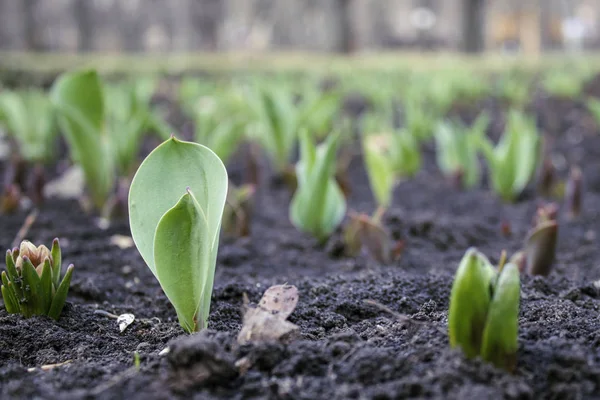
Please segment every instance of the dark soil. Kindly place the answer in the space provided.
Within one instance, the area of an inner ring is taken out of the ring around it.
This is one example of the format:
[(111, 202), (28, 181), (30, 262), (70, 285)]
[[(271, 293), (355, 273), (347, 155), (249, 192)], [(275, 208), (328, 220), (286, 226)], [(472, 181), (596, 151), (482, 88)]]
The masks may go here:
[[(113, 234), (129, 235), (127, 222), (115, 223), (104, 231), (73, 202), (51, 201), (42, 209), (27, 238), (49, 244), (53, 237), (60, 237), (66, 262), (76, 264), (68, 303), (58, 322), (40, 316), (29, 319), (7, 314), (0, 306), (0, 398), (50, 398), (157, 399), (172, 398), (227, 399), (257, 398), (308, 399), (392, 399), (403, 398), (472, 399), (600, 399), (600, 134), (581, 104), (540, 97), (532, 104), (562, 177), (572, 162), (584, 167), (586, 189), (582, 216), (573, 222), (561, 217), (558, 255), (554, 270), (548, 278), (523, 277), (518, 362), (513, 375), (476, 360), (466, 360), (460, 352), (449, 349), (447, 333), (448, 298), (454, 272), (467, 247), (476, 246), (496, 261), (502, 249), (518, 251), (540, 199), (531, 188), (517, 204), (503, 204), (484, 186), (464, 193), (448, 184), (436, 168), (432, 146), (424, 146), (424, 169), (414, 178), (398, 185), (393, 206), (384, 219), (393, 236), (405, 242), (404, 254), (395, 264), (381, 267), (363, 255), (352, 259), (341, 254), (339, 232), (323, 247), (294, 229), (288, 221), (289, 191), (270, 179), (261, 187), (250, 239), (222, 238), (209, 329), (197, 335), (185, 335), (177, 322), (175, 312), (134, 247), (122, 249), (110, 243)], [(268, 286), (287, 282), (297, 286), (301, 295), (297, 308), (288, 320), (300, 326), (302, 336), (291, 343), (236, 345), (244, 293), (255, 303)], [(348, 168), (353, 190), (348, 205), (354, 210), (372, 212), (374, 204), (359, 157)], [(22, 224), (25, 214), (0, 217), (0, 247), (8, 248)], [(121, 334), (115, 321), (98, 310), (115, 314), (134, 313), (137, 320)], [(496, 115), (490, 134), (497, 138), (503, 123), (497, 105), (492, 101), (482, 103)], [(241, 154), (229, 169), (233, 180), (241, 181), (245, 162)], [(409, 318), (401, 320), (364, 302), (370, 298)], [(39, 368), (46, 364), (67, 363), (47, 371)], [(512, 234), (507, 238), (500, 227), (509, 223)], [(140, 354), (140, 370), (134, 367), (134, 352)], [(168, 345), (171, 353), (158, 355)]]

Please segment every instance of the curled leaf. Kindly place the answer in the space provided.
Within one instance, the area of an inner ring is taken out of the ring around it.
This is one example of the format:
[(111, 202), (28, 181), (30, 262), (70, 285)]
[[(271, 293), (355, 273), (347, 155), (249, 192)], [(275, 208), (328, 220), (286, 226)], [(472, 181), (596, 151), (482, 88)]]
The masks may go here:
[(298, 326), (285, 320), (296, 307), (298, 299), (298, 292), (296, 287), (291, 285), (275, 285), (266, 290), (257, 307), (251, 307), (246, 304), (243, 320), (243, 325), (238, 337), (238, 343), (243, 344), (253, 341), (289, 341), (295, 338), (299, 332)]
[(571, 168), (568, 180), (567, 181), (565, 191), (565, 201), (569, 217), (573, 219), (579, 216), (581, 212), (583, 192), (583, 185), (582, 172), (579, 167), (576, 166)]

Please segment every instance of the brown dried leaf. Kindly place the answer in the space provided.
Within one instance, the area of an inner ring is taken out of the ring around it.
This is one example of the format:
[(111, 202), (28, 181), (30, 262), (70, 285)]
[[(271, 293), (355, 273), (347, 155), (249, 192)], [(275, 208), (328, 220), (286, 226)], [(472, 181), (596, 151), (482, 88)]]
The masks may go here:
[(298, 300), (298, 291), (296, 287), (292, 285), (275, 285), (267, 289), (263, 295), (259, 303), (260, 307), (274, 314), (276, 313), (281, 318), (285, 320), (289, 317), (296, 307)]
[(296, 287), (292, 285), (275, 285), (266, 290), (257, 307), (252, 307), (246, 306), (243, 321), (243, 325), (238, 337), (238, 343), (243, 344), (253, 341), (281, 341), (285, 342), (293, 340), (297, 335), (299, 331), (299, 327), (294, 324), (287, 321), (286, 320), (296, 307), (298, 300), (298, 292)]
[(296, 338), (299, 331), (299, 327), (281, 318), (279, 314), (274, 314), (260, 307), (247, 309), (243, 319), (243, 325), (238, 337), (238, 343), (243, 344), (255, 341), (278, 341), (287, 342)]

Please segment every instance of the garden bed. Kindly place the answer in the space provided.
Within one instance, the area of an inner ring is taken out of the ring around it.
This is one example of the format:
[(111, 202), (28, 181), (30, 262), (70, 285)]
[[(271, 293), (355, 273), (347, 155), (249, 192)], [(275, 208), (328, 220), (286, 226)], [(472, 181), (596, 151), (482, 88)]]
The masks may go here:
[[(475, 246), (496, 262), (503, 248), (512, 253), (520, 248), (540, 199), (529, 189), (516, 204), (505, 204), (484, 187), (461, 192), (440, 176), (432, 147), (425, 147), (422, 171), (396, 188), (393, 203), (383, 221), (395, 238), (405, 242), (402, 257), (391, 265), (379, 266), (366, 256), (346, 257), (340, 252), (341, 234), (337, 233), (323, 246), (295, 229), (288, 220), (289, 189), (267, 175), (259, 191), (250, 238), (221, 240), (208, 330), (188, 337), (179, 326), (175, 312), (135, 247), (118, 247), (114, 235), (130, 235), (127, 221), (117, 222), (103, 230), (72, 201), (51, 200), (42, 208), (27, 237), (35, 243), (48, 243), (56, 236), (61, 239), (64, 260), (76, 265), (67, 304), (58, 322), (45, 317), (23, 318), (0, 309), (0, 398), (133, 398), (156, 399), (172, 397), (214, 399), (258, 398), (327, 399), (459, 398), (562, 399), (600, 398), (600, 134), (581, 104), (559, 102), (539, 96), (532, 104), (555, 156), (565, 158), (565, 167), (572, 162), (583, 167), (586, 188), (582, 216), (571, 222), (561, 216), (557, 260), (549, 278), (523, 276), (517, 369), (512, 375), (478, 360), (469, 360), (448, 345), (447, 324), (448, 301), (454, 272), (467, 247)], [(237, 345), (236, 337), (241, 326), (244, 293), (255, 303), (270, 285), (287, 283), (298, 286), (301, 300), (289, 320), (300, 327), (300, 337), (290, 343)], [(357, 156), (348, 168), (352, 191), (347, 203), (352, 210), (370, 212), (375, 206), (361, 159)], [(9, 248), (27, 214), (0, 216), (0, 248)], [(243, 149), (228, 167), (232, 180), (242, 182), (245, 159)], [(122, 334), (111, 314), (133, 313), (137, 319)], [(493, 112), (492, 136), (499, 136), (502, 126), (497, 112)], [(398, 317), (364, 302), (373, 300), (404, 316)], [(140, 361), (139, 369), (133, 364), (136, 351)], [(493, 111), (495, 102), (481, 103)], [(510, 224), (510, 236), (501, 227)]]

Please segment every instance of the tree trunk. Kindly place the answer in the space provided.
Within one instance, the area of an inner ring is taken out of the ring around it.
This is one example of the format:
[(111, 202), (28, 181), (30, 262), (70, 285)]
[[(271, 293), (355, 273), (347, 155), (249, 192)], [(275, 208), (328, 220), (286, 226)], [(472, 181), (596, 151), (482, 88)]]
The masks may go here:
[(90, 8), (92, 2), (88, 0), (75, 0), (74, 7), (75, 17), (77, 22), (79, 39), (78, 42), (78, 49), (80, 52), (84, 52), (93, 50), (93, 41), (92, 37), (93, 33), (92, 18)]
[(339, 21), (340, 36), (339, 39), (339, 52), (344, 53), (353, 53), (356, 49), (356, 42), (354, 34), (351, 9), (352, 11), (352, 0), (338, 0), (338, 5), (337, 10)]
[(463, 30), (463, 51), (470, 53), (477, 53), (483, 51), (485, 39), (484, 35), (485, 27), (485, 0), (463, 0), (464, 11)]

